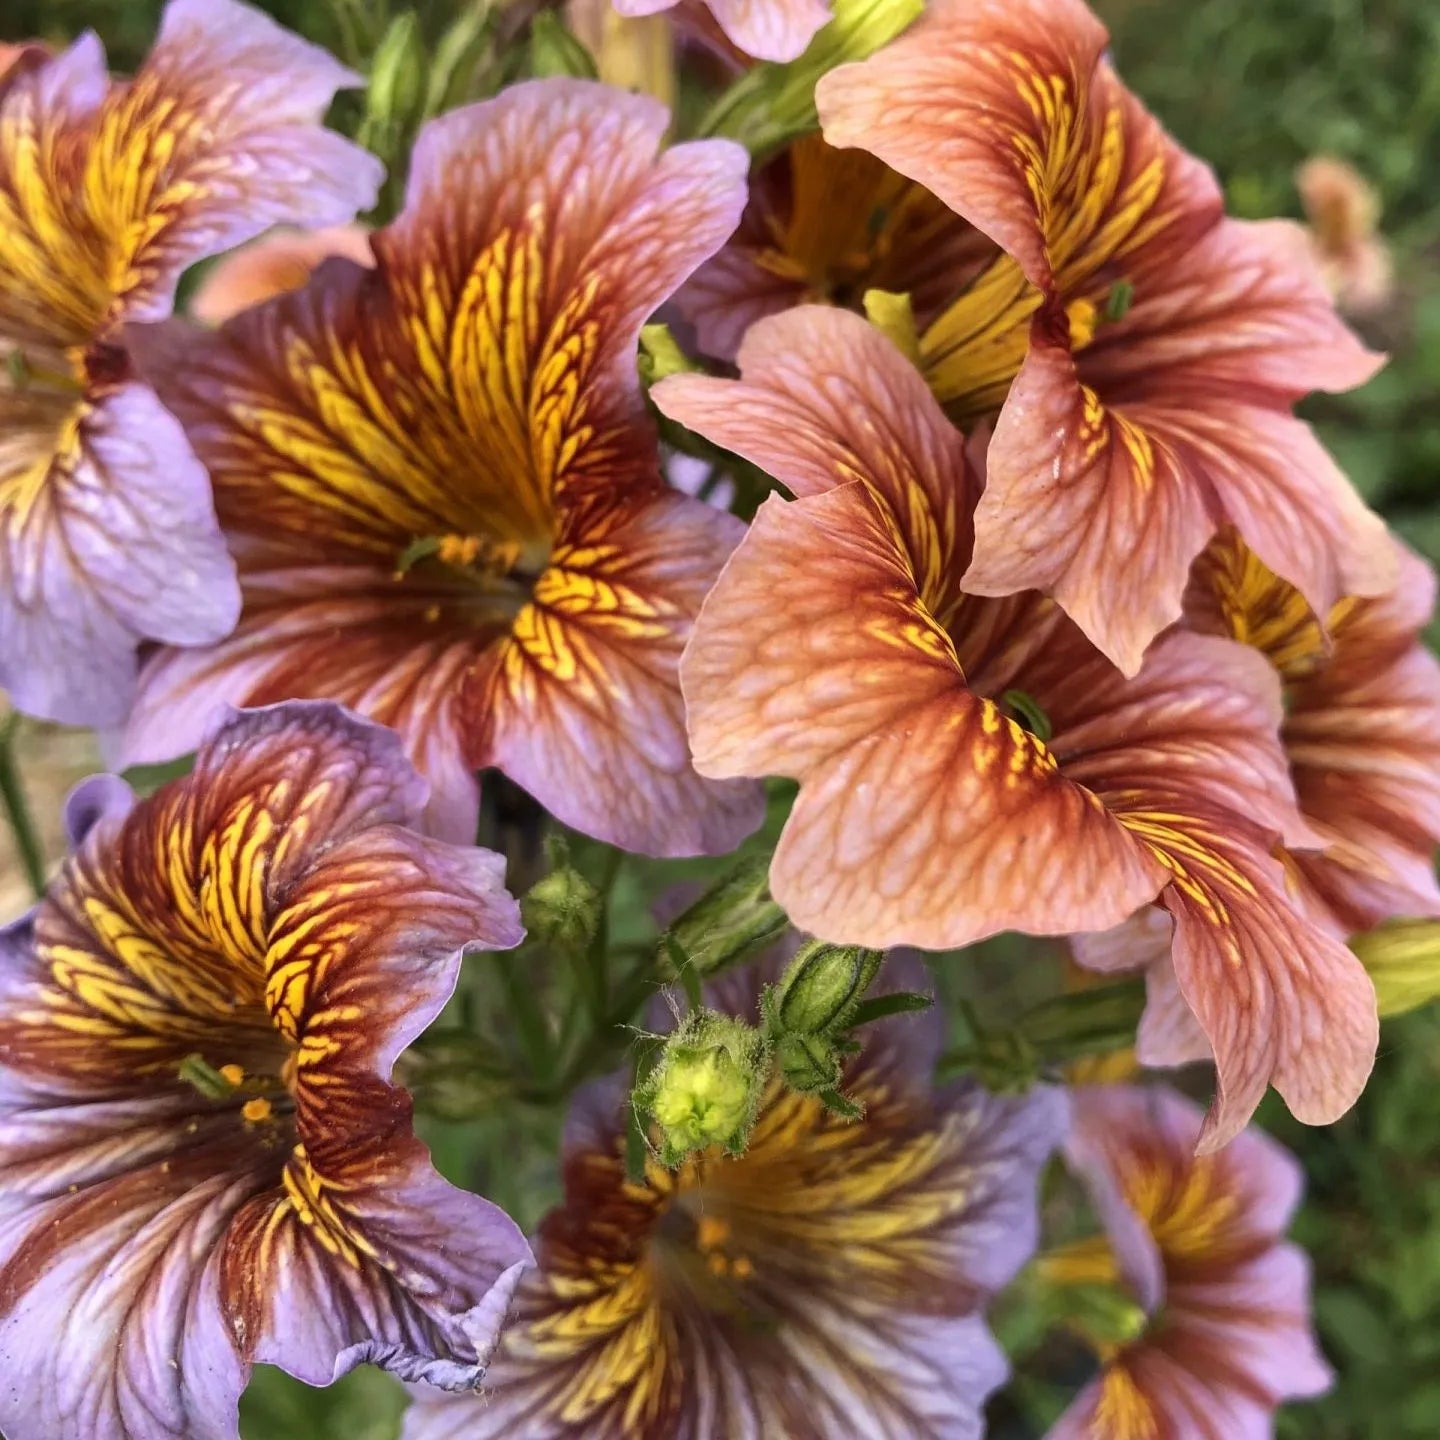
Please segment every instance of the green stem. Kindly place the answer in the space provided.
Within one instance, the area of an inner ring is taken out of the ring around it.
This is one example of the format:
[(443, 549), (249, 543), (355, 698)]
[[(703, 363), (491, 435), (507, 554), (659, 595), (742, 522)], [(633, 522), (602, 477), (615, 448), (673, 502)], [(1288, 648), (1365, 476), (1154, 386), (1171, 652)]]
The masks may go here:
[(19, 717), (13, 713), (0, 728), (0, 794), (26, 877), (35, 896), (40, 897), (45, 891), (45, 868), (42, 848), (35, 830), (16, 761), (14, 743)]
[(535, 988), (511, 961), (510, 955), (495, 955), (496, 964), (506, 996), (509, 1012), (514, 1020), (521, 1047), (533, 1079), (540, 1088), (548, 1088), (553, 1073), (554, 1055), (550, 1036)]

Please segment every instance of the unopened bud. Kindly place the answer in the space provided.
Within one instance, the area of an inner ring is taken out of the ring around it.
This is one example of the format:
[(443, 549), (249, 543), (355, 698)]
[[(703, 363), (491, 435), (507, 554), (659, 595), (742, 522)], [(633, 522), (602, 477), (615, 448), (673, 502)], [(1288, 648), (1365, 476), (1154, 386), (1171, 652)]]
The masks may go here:
[(528, 936), (566, 955), (580, 955), (587, 950), (598, 931), (603, 916), (604, 904), (602, 896), (588, 880), (571, 866), (562, 863), (534, 885), (521, 900), (521, 914)]
[(661, 1134), (661, 1163), (675, 1165), (688, 1153), (718, 1145), (736, 1154), (743, 1152), (769, 1071), (769, 1054), (761, 1032), (739, 1020), (710, 1011), (694, 1011), (665, 1043), (655, 1067), (636, 1095), (636, 1102), (650, 1115)]
[(836, 946), (813, 940), (800, 949), (767, 1002), (778, 1030), (791, 1035), (822, 1035), (843, 1029), (877, 974), (883, 959), (881, 952), (850, 946)]
[(1349, 944), (1374, 981), (1380, 1016), (1389, 1018), (1416, 1009), (1440, 997), (1440, 921), (1429, 919), (1404, 919), (1386, 924), (1353, 938)]
[(813, 1094), (838, 1088), (841, 1078), (841, 1055), (838, 1045), (825, 1035), (785, 1034), (776, 1041), (775, 1062), (781, 1077), (789, 1088), (804, 1094)]
[(672, 923), (661, 946), (660, 961), (669, 979), (677, 979), (680, 956), (699, 979), (705, 980), (760, 953), (780, 938), (789, 923), (784, 911), (772, 899), (768, 885), (768, 856), (743, 861)]

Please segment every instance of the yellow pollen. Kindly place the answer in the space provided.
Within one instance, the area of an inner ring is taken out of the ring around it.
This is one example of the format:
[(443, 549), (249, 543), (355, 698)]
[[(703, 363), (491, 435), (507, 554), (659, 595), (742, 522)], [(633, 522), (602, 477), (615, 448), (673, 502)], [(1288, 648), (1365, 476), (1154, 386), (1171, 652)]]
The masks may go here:
[(247, 1100), (242, 1108), (242, 1115), (245, 1121), (254, 1124), (262, 1123), (272, 1118), (273, 1110), (271, 1102), (267, 1099), (260, 1097)]
[(442, 563), (459, 566), (468, 566), (474, 563), (480, 555), (481, 545), (479, 538), (473, 535), (463, 535), (449, 534), (440, 538), (437, 553), (438, 558)]
[(244, 1082), (245, 1072), (240, 1065), (231, 1063), (219, 1067), (218, 1073), (230, 1085), (237, 1088)]
[(710, 1215), (702, 1215), (697, 1224), (696, 1238), (699, 1248), (706, 1253), (724, 1245), (731, 1235), (731, 1226), (727, 1220)]

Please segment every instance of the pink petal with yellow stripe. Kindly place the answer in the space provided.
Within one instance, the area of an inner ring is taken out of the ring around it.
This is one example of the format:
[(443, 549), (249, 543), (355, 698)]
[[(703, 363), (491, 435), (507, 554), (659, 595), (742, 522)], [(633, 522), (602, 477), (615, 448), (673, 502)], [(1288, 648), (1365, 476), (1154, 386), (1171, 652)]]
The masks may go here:
[(237, 1436), (237, 1401), (252, 1360), (266, 1360), (323, 1385), (364, 1359), (439, 1385), (469, 1385), (482, 1370), (529, 1249), (496, 1207), (441, 1183), (410, 1131), (410, 1098), (389, 1080), (396, 1057), (446, 1003), (463, 948), (513, 946), (522, 934), (498, 856), (427, 839), (413, 832), (426, 792), (392, 735), (327, 705), (290, 705), (232, 716), (202, 746), (193, 773), (136, 803), (118, 781), (89, 782), (71, 806), (78, 847), (34, 912), (0, 938), (0, 1208), (0, 1354), (10, 1378), (0, 1402), (6, 1432), (53, 1440), (100, 1434), (122, 1440), (195, 1440)]
[(1375, 996), (1363, 969), (1331, 930), (1295, 908), (1272, 850), (1281, 839), (1306, 839), (1279, 733), (1283, 714), (1278, 680), (1265, 658), (1230, 640), (1175, 631), (1154, 644), (1139, 674), (1127, 680), (1054, 604), (1031, 592), (999, 601), (966, 593), (977, 483), (963, 442), (914, 369), (874, 327), (842, 310), (806, 307), (758, 323), (742, 348), (740, 381), (676, 376), (653, 392), (665, 413), (765, 468), (800, 499), (769, 499), (708, 597), (681, 665), (693, 750), (701, 773), (725, 777), (783, 774), (800, 780), (800, 793), (771, 867), (774, 892), (801, 925), (837, 942), (951, 948), (1008, 927), (1040, 934), (1108, 930), (1153, 898), (1175, 915), (1174, 972), (1217, 1060), (1220, 1088), (1205, 1144), (1221, 1144), (1245, 1124), (1267, 1082), (1276, 1084), (1302, 1120), (1330, 1121), (1354, 1102), (1374, 1060)]
[(841, 67), (819, 82), (817, 100), (827, 141), (862, 148), (927, 188), (1003, 250), (926, 329), (920, 348), (930, 382), (953, 415), (965, 419), (999, 411), (967, 583), (974, 593), (999, 596), (1036, 588), (1054, 597), (1101, 650), (1129, 675), (1137, 672), (1149, 640), (1179, 617), (1189, 563), (1227, 522), (1322, 612), (1345, 594), (1379, 594), (1393, 582), (1395, 563), (1383, 530), (1290, 407), (1313, 389), (1343, 390), (1368, 380), (1379, 364), (1339, 322), (1296, 226), (1226, 221), (1212, 174), (1175, 144), (1119, 81), (1104, 55), (1106, 31), (1080, 0), (942, 0), (901, 39), (861, 64)]
[(450, 838), (474, 836), (477, 767), (500, 766), (568, 824), (628, 848), (666, 855), (727, 850), (760, 819), (755, 788), (701, 780), (686, 753), (676, 666), (699, 603), (742, 529), (737, 521), (666, 487), (634, 362), (639, 327), (733, 228), (743, 201), (744, 152), (724, 141), (661, 148), (668, 114), (655, 102), (584, 81), (528, 83), (434, 121), (419, 138), (403, 215), (373, 236), (375, 270), (332, 259), (301, 290), (245, 312), (211, 336), (164, 329), (138, 339), (147, 372), (184, 423), (213, 478), (219, 517), (239, 561), (246, 606), (234, 638), (204, 656), (162, 650), (150, 664), (124, 747), (128, 760), (183, 752), (217, 703), (334, 697), (397, 729), (434, 786), (431, 824)]

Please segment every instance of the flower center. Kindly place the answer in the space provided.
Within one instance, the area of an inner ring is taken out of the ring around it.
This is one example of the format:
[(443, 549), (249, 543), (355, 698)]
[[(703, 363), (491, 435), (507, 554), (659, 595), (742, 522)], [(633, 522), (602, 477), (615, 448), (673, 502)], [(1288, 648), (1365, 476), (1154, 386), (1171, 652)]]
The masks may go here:
[(457, 606), (467, 610), (479, 609), (488, 617), (513, 618), (530, 601), (535, 585), (547, 566), (551, 546), (547, 540), (501, 540), (473, 533), (454, 532), (416, 538), (397, 556), (394, 579), (435, 593), (435, 601), (424, 614), (432, 623)]

